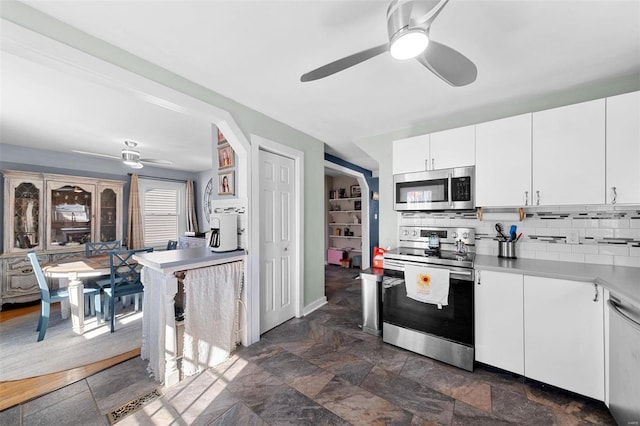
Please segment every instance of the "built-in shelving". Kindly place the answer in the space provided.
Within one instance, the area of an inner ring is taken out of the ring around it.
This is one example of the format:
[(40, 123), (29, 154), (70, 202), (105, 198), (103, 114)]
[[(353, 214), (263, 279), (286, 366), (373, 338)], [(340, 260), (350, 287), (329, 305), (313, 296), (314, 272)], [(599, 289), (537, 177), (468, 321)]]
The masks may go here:
[(341, 264), (343, 253), (348, 252), (350, 258), (360, 257), (362, 253), (362, 212), (361, 208), (362, 198), (356, 179), (348, 176), (335, 176), (330, 178), (327, 196), (327, 230), (328, 250), (327, 259), (330, 264)]

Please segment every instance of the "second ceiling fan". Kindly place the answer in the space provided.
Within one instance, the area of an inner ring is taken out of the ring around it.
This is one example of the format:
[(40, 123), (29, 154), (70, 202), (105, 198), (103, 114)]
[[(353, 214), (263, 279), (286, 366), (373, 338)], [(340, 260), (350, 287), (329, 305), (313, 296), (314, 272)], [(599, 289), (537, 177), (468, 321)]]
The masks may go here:
[(474, 63), (456, 50), (430, 39), (429, 32), (431, 24), (449, 0), (393, 0), (387, 9), (387, 26), (389, 42), (348, 56), (325, 65), (302, 75), (300, 81), (305, 82), (321, 79), (358, 64), (388, 51), (395, 59), (409, 59), (414, 58), (444, 81), (452, 86), (465, 86), (475, 81), (477, 76), (477, 69)]

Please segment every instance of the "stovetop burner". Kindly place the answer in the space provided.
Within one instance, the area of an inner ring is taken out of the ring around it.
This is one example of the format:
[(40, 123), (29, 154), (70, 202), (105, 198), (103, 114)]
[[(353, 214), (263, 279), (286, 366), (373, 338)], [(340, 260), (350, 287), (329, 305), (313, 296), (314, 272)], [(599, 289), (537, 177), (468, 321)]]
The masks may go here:
[[(474, 265), (475, 253), (475, 230), (471, 228), (456, 228), (409, 226), (401, 226), (399, 232), (399, 239), (400, 247), (387, 251), (384, 256), (385, 262), (389, 260), (388, 264), (398, 268), (402, 268), (402, 262), (409, 262), (413, 264), (438, 265), (455, 268), (472, 269)], [(439, 242), (439, 247), (433, 244), (432, 240), (437, 238)]]

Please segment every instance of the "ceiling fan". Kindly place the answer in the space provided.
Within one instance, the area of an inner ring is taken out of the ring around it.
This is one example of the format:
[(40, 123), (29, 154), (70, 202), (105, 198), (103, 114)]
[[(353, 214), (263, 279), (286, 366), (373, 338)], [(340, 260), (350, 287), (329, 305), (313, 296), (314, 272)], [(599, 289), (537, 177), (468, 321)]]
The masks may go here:
[(302, 75), (301, 82), (306, 82), (320, 79), (351, 67), (388, 51), (396, 59), (415, 59), (451, 86), (464, 86), (474, 82), (477, 76), (477, 69), (474, 63), (457, 51), (443, 44), (430, 40), (429, 33), (431, 24), (449, 0), (393, 0), (387, 9), (387, 25), (389, 42), (342, 58)]
[(134, 141), (127, 141), (123, 141), (126, 147), (121, 150), (121, 157), (105, 154), (76, 150), (72, 150), (72, 152), (92, 156), (120, 160), (125, 164), (135, 169), (140, 169), (146, 164), (165, 166), (173, 164), (171, 161), (155, 159), (151, 159), (141, 158), (140, 152), (135, 149), (137, 147), (138, 143)]

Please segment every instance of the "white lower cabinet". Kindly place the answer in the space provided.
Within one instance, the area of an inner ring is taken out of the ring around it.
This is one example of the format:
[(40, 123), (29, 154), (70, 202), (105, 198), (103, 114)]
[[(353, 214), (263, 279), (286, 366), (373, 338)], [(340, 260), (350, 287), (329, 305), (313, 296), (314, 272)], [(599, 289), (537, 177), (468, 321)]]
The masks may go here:
[(511, 273), (477, 270), (474, 288), (475, 306), (475, 360), (545, 383), (602, 401), (605, 400), (605, 317), (603, 288), (591, 283), (539, 277)]
[(590, 283), (529, 276), (524, 276), (524, 314), (525, 376), (537, 380), (599, 400), (604, 400), (604, 305), (602, 288)]
[(523, 296), (523, 275), (489, 271), (477, 271), (474, 289), (475, 305), (475, 357), (477, 361), (497, 367), (517, 374), (524, 375), (524, 351)]

